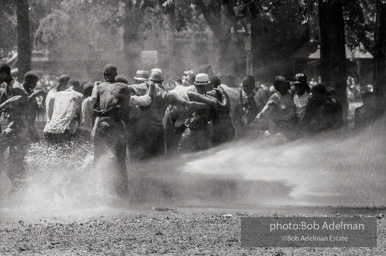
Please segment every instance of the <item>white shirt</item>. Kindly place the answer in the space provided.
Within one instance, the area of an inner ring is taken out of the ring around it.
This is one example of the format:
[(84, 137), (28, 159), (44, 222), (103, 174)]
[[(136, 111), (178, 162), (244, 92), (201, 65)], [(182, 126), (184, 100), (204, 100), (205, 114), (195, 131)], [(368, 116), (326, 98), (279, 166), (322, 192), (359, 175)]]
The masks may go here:
[(297, 92), (294, 96), (294, 103), (296, 107), (296, 111), (297, 117), (299, 121), (302, 121), (305, 115), (306, 108), (310, 94), (307, 92), (305, 92), (302, 96), (298, 96)]
[(194, 85), (189, 86), (177, 85), (174, 89), (169, 92), (171, 92), (175, 93), (177, 96), (186, 100), (189, 101), (188, 92), (192, 91), (196, 90), (195, 89)]
[[(67, 130), (70, 130), (71, 133), (75, 133), (77, 126), (76, 122), (73, 121), (75, 115), (80, 113), (83, 94), (77, 92), (72, 89), (68, 89), (60, 92), (52, 93), (47, 95), (47, 107), (48, 105), (47, 112), (48, 114), (53, 113), (47, 116), (47, 123), (45, 127), (44, 132), (59, 134), (63, 133)], [(48, 109), (52, 107), (52, 110)]]

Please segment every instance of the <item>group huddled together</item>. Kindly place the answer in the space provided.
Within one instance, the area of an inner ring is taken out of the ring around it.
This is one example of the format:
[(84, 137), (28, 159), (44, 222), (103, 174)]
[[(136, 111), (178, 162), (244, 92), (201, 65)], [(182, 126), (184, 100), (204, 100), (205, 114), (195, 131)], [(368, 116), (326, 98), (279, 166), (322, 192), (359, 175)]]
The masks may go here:
[[(161, 69), (155, 68), (150, 71), (138, 70), (134, 78), (136, 84), (130, 84), (126, 78), (118, 75), (118, 69), (112, 64), (105, 65), (103, 72), (104, 81), (82, 83), (66, 74), (60, 76), (55, 87), (48, 92), (34, 89), (40, 79), (33, 71), (25, 74), (23, 83), (19, 83), (12, 78), (9, 66), (2, 64), (0, 68), (0, 113), (4, 113), (7, 124), (0, 137), (0, 153), (1, 167), (7, 162), (7, 173), (14, 186), (18, 187), (23, 179), (24, 171), (23, 161), (31, 142), (39, 142), (39, 135), (34, 125), (38, 109), (45, 105), (46, 121), (43, 133), (47, 144), (54, 146), (59, 146), (70, 141), (91, 141), (94, 146), (94, 163), (98, 163), (105, 155), (107, 151), (112, 152), (116, 160), (115, 169), (119, 176), (116, 183), (116, 191), (120, 196), (127, 193), (128, 180), (126, 163), (127, 157), (132, 162), (144, 161), (167, 154), (198, 152), (252, 134), (264, 134), (264, 136), (274, 136), (280, 134), (289, 140), (341, 128), (343, 124), (343, 112), (341, 104), (333, 96), (334, 90), (321, 84), (309, 85), (305, 74), (297, 74), (292, 82), (279, 75), (274, 78), (272, 91), (257, 85), (253, 76), (244, 76), (240, 87), (234, 83), (230, 75), (224, 74), (215, 75), (210, 65), (201, 66), (197, 71), (191, 70), (185, 71), (182, 79), (173, 79), (172, 88), (164, 85), (164, 75)], [(379, 111), (374, 111), (374, 95), (367, 91), (363, 96), (364, 105), (356, 111), (355, 126), (361, 127), (382, 115)], [(4, 161), (4, 152), (9, 149), (8, 161)]]

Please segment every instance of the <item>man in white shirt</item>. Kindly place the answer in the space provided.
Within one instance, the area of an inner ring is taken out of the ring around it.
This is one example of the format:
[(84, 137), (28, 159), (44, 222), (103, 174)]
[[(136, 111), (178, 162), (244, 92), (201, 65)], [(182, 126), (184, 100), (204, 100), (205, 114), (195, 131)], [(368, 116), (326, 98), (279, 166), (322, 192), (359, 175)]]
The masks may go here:
[[(44, 130), (44, 133), (48, 142), (58, 143), (67, 142), (73, 137), (79, 125), (79, 119), (81, 111), (81, 107), (83, 95), (75, 90), (79, 88), (74, 88), (74, 83), (67, 83), (65, 90), (56, 92), (51, 94), (47, 100), (47, 123)], [(59, 83), (57, 90), (62, 90), (63, 83)], [(64, 79), (67, 80), (67, 77)]]

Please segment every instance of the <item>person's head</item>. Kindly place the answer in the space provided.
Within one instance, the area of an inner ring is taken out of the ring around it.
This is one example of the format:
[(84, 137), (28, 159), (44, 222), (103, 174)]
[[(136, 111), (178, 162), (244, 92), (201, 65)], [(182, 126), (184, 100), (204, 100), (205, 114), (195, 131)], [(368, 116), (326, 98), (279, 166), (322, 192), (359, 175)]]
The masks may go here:
[(140, 84), (145, 82), (149, 80), (149, 72), (144, 70), (137, 70), (136, 73), (135, 77), (134, 75), (134, 80), (136, 84)]
[(155, 68), (153, 69), (152, 69), (150, 73), (150, 77), (149, 80), (153, 81), (155, 83), (162, 84), (163, 80), (164, 80), (164, 76), (162, 70), (159, 68)]
[(203, 73), (200, 73), (196, 75), (194, 85), (198, 93), (203, 94), (207, 92), (209, 88), (210, 83), (209, 77), (207, 74)]
[(317, 100), (326, 98), (327, 96), (327, 91), (324, 85), (320, 84), (318, 84), (314, 86), (311, 91), (312, 95), (313, 98)]
[(75, 79), (76, 78), (71, 78), (68, 82), (68, 88), (71, 88), (76, 91), (82, 93), (82, 90), (80, 88), (80, 84), (79, 80)]
[(39, 82), (39, 78), (38, 76), (35, 72), (29, 71), (24, 75), (24, 82), (23, 84), (26, 89), (34, 90), (37, 85), (38, 80)]
[(1, 64), (0, 67), (0, 84), (4, 82), (8, 84), (12, 81), (11, 70), (10, 66), (6, 64)]
[(217, 88), (221, 85), (221, 81), (219, 77), (215, 75), (215, 76), (212, 77), (211, 82), (211, 86), (213, 90), (213, 88)]
[(92, 94), (93, 88), (93, 84), (90, 82), (88, 82), (84, 84), (83, 89), (83, 94), (85, 98), (90, 97)]
[(111, 82), (111, 83), (115, 82), (115, 79), (118, 73), (117, 72), (117, 67), (112, 64), (107, 64), (104, 68), (103, 72), (104, 78), (105, 81), (107, 82)]
[(255, 88), (255, 80), (253, 76), (249, 75), (248, 75), (244, 77), (242, 81), (242, 87), (244, 92), (248, 95), (252, 93)]
[(305, 93), (307, 92), (310, 93), (310, 89), (311, 90), (307, 82), (307, 77), (306, 75), (302, 73), (299, 73), (295, 75), (295, 79), (294, 84), (297, 95), (301, 96)]
[(198, 68), (198, 73), (203, 73), (208, 75), (210, 79), (211, 77), (212, 79), (213, 74), (214, 75), (212, 67), (210, 64), (206, 64), (201, 66)]
[(183, 81), (182, 83), (182, 79), (178, 78), (174, 78), (172, 81), (173, 86), (175, 87), (179, 85), (182, 85)]
[(57, 91), (61, 91), (66, 90), (66, 89), (68, 85), (69, 81), (72, 78), (69, 75), (65, 74), (64, 74), (60, 76), (58, 80), (58, 84), (56, 88)]
[(363, 106), (371, 108), (374, 108), (376, 105), (376, 96), (371, 92), (367, 91), (362, 94), (362, 96)]
[(290, 83), (282, 76), (276, 76), (274, 81), (273, 84), (274, 87), (276, 91), (278, 91), (281, 95), (285, 95), (289, 93), (290, 87)]
[(126, 77), (122, 76), (117, 76), (115, 80), (117, 84), (118, 83), (129, 84), (128, 79)]
[(184, 71), (184, 76), (182, 78), (182, 84), (185, 86), (189, 86), (194, 84), (195, 76), (195, 74), (193, 70), (187, 70), (189, 71)]

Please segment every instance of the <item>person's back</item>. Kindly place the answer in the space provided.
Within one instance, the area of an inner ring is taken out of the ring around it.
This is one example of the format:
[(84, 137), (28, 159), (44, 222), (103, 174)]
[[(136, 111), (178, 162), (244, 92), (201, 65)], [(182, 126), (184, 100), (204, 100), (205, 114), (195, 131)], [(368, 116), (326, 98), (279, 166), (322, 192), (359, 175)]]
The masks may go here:
[(103, 82), (97, 86), (97, 90), (99, 97), (97, 103), (97, 109), (102, 112), (117, 110), (118, 108), (127, 107), (129, 102), (130, 92), (126, 85), (122, 83), (115, 83)]
[(53, 113), (50, 121), (50, 125), (47, 132), (58, 134), (64, 133), (69, 128), (71, 133), (75, 133), (77, 126), (73, 122), (76, 115), (80, 113), (80, 109), (83, 95), (80, 93), (72, 89), (67, 89), (67, 90), (55, 93), (55, 96), (53, 108)]

